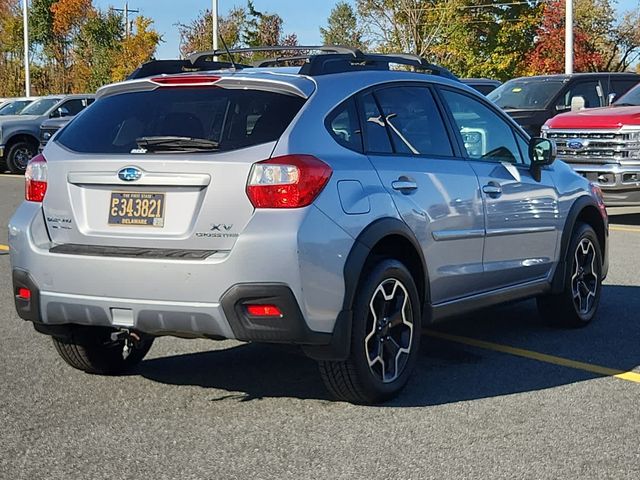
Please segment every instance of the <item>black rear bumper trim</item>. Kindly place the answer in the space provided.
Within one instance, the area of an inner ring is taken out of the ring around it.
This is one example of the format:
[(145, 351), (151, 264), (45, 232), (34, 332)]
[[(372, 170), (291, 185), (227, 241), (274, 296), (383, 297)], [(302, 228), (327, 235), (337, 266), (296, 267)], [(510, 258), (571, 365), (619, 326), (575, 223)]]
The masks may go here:
[(146, 248), (134, 247), (122, 247), (70, 244), (61, 244), (50, 248), (49, 252), (56, 254), (78, 255), (91, 256), (113, 257), (136, 258), (156, 258), (182, 260), (202, 260), (216, 253), (216, 250), (195, 250), (173, 249)]

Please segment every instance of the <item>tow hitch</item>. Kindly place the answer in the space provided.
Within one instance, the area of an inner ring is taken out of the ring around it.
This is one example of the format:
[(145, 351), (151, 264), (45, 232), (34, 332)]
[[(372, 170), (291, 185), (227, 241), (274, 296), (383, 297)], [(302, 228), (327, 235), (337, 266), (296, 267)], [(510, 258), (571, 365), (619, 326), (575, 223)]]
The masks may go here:
[(110, 337), (112, 342), (120, 343), (121, 341), (123, 344), (122, 357), (126, 360), (134, 348), (139, 348), (140, 343), (142, 339), (137, 333), (128, 329), (123, 328), (115, 332), (112, 332)]

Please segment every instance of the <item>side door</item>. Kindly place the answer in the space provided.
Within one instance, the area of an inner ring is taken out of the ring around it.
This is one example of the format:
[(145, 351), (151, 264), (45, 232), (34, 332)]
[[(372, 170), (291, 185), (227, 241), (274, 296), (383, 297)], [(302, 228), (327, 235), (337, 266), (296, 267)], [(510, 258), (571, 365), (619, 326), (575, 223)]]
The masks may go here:
[(384, 187), (391, 196), (400, 215), (420, 242), (427, 265), (430, 284), (431, 301), (435, 304), (469, 295), (478, 291), (482, 274), (482, 256), (484, 229), (483, 209), (477, 179), (469, 163), (460, 158), (459, 151), (452, 141), (452, 133), (445, 125), (441, 109), (431, 89), (425, 84), (407, 84), (381, 88), (360, 95), (359, 102), (367, 155), (377, 171)]
[(539, 170), (539, 177), (531, 171), (528, 155), (528, 142), (503, 114), (487, 102), (461, 91), (441, 87), (440, 93), (448, 109), (470, 164), (478, 177), (484, 203), (486, 232), (483, 257), (484, 273), (483, 284), (490, 290), (544, 278), (549, 275), (555, 261), (559, 237), (559, 196), (549, 168)]

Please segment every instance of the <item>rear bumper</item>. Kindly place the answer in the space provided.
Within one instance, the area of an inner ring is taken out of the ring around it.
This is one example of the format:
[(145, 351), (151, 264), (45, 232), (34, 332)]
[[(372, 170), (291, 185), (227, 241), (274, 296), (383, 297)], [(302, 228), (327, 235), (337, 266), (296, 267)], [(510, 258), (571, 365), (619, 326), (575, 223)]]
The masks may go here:
[[(154, 302), (131, 299), (118, 299), (102, 297), (62, 294), (42, 291), (28, 272), (16, 268), (13, 272), (13, 283), (15, 306), (20, 317), (36, 324), (40, 331), (46, 332), (48, 327), (54, 327), (49, 331), (56, 332), (55, 328), (67, 325), (77, 325), (130, 328), (153, 335), (173, 335), (186, 337), (233, 338), (244, 341), (256, 341), (272, 343), (289, 343), (312, 346), (329, 345), (333, 334), (316, 332), (309, 329), (291, 289), (284, 285), (270, 284), (243, 284), (232, 287), (223, 295), (220, 303)], [(283, 312), (282, 317), (257, 318), (247, 314), (245, 305), (250, 303), (267, 303), (275, 305)], [(32, 296), (28, 301), (16, 295), (20, 288), (27, 288)], [(45, 311), (41, 311), (41, 305), (45, 305)]]
[[(170, 335), (188, 338), (201, 337), (325, 346), (331, 341), (336, 319), (341, 314), (344, 289), (342, 271), (346, 254), (320, 243), (304, 248), (298, 246), (299, 237), (307, 220), (329, 237), (346, 234), (317, 211), (300, 212), (297, 220), (299, 229), (289, 229), (286, 221), (280, 222), (281, 229), (259, 233), (249, 228), (242, 234), (231, 252), (217, 252), (205, 258), (137, 258), (104, 256), (85, 252), (81, 254), (59, 253), (49, 240), (40, 205), (26, 202), (17, 210), (9, 225), (9, 241), (17, 312), (22, 318), (44, 326), (87, 325), (130, 328), (154, 335)], [(256, 321), (239, 313), (239, 307), (249, 299), (268, 298), (286, 313), (282, 318)], [(32, 291), (29, 306), (16, 295), (20, 286)], [(272, 226), (272, 217), (256, 220)], [(314, 248), (322, 249), (330, 258), (323, 258)], [(265, 231), (264, 225), (254, 225), (255, 230)], [(308, 250), (309, 260), (301, 257)], [(347, 246), (349, 242), (335, 242)]]
[(592, 182), (598, 185), (602, 189), (605, 202), (607, 206), (627, 206), (640, 205), (640, 165), (626, 166), (615, 164), (570, 164), (574, 170)]

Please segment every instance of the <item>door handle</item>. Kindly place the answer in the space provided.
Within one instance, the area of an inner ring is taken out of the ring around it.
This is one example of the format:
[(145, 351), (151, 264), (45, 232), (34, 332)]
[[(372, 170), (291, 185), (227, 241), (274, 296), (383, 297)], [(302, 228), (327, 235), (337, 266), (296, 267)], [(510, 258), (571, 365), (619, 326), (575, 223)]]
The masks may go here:
[(486, 185), (482, 186), (482, 191), (486, 194), (492, 197), (498, 197), (502, 194), (502, 190), (501, 186), (491, 183)]
[(392, 189), (400, 191), (404, 193), (408, 193), (410, 191), (415, 190), (419, 187), (416, 182), (405, 177), (400, 177), (399, 179), (392, 182)]

